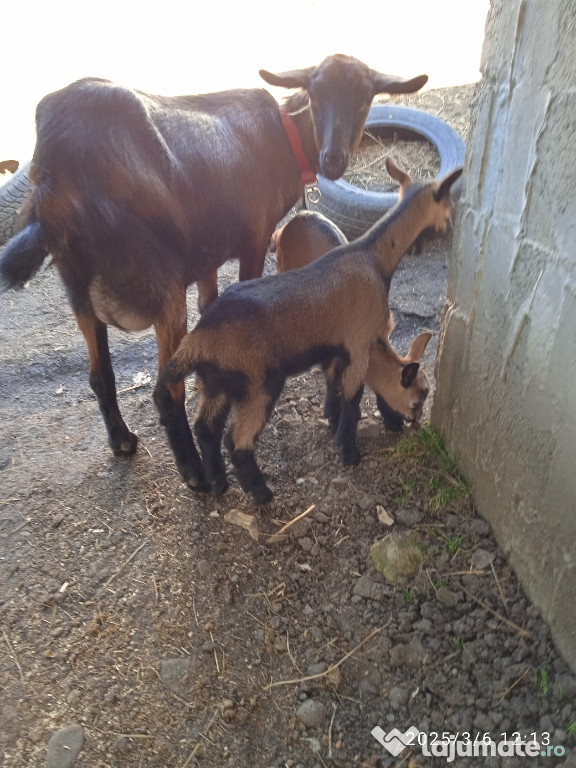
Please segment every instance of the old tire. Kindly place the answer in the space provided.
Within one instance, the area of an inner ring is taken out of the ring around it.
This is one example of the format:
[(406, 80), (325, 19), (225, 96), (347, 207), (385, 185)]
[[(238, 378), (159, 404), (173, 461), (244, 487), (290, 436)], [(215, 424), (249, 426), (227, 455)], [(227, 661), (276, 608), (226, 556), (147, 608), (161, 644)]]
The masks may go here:
[[(437, 177), (442, 178), (457, 168), (463, 166), (465, 157), (465, 143), (459, 134), (444, 121), (432, 114), (413, 108), (383, 104), (371, 106), (365, 127), (368, 131), (377, 129), (381, 135), (396, 133), (403, 139), (427, 139), (436, 149), (440, 158), (440, 167)], [(319, 175), (318, 186), (321, 192), (321, 198), (318, 204), (307, 202), (307, 207), (312, 210), (319, 210), (340, 227), (349, 239), (357, 238), (397, 203), (398, 197), (397, 192), (374, 192), (357, 187), (342, 179), (331, 181)]]
[(31, 189), (31, 184), (29, 178), (29, 171), (30, 163), (28, 162), (22, 164), (16, 173), (6, 182), (0, 186), (0, 248), (12, 237), (16, 234), (19, 229), (18, 213), (22, 205), (25, 201)]

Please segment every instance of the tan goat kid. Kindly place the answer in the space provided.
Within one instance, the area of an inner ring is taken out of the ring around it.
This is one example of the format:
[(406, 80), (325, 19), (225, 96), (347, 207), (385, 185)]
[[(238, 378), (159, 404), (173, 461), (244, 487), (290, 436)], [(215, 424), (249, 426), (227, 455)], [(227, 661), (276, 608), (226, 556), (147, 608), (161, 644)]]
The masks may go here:
[[(302, 267), (316, 260), (334, 248), (348, 243), (347, 238), (337, 225), (318, 211), (302, 210), (274, 232), (271, 242), (271, 249), (276, 255), (278, 273)], [(404, 366), (420, 360), (432, 335), (429, 331), (414, 338), (407, 357), (397, 356), (389, 341), (389, 336), (393, 329), (393, 319), (390, 315), (391, 322), (385, 339), (371, 348), (366, 381), (370, 387), (370, 381), (380, 382), (380, 392), (384, 387), (387, 379), (391, 382), (406, 381), (399, 376)], [(376, 403), (387, 429), (396, 432), (401, 431), (406, 420), (415, 420), (421, 416), (422, 409), (418, 415), (416, 405), (419, 401), (423, 405), (429, 391), (429, 382), (425, 372), (421, 369), (411, 385), (401, 390), (406, 406), (400, 413), (391, 408), (382, 395), (376, 393)], [(329, 387), (323, 414), (330, 420), (331, 428), (336, 430), (339, 414), (339, 398)], [(407, 419), (405, 413), (413, 413), (413, 419)], [(388, 386), (388, 390), (393, 393), (396, 388)], [(400, 198), (404, 194), (401, 187)]]
[[(361, 457), (356, 442), (359, 403), (367, 376), (371, 348), (379, 343), (385, 349), (390, 320), (387, 297), (391, 278), (403, 254), (426, 228), (446, 232), (453, 212), (449, 189), (462, 172), (460, 168), (441, 181), (416, 183), (390, 160), (386, 163), (389, 174), (401, 183), (403, 200), (358, 240), (336, 248), (318, 260), (300, 269), (232, 285), (205, 311), (193, 332), (187, 334), (159, 377), (155, 397), (162, 418), (166, 388), (195, 370), (202, 390), (194, 429), (201, 449), (205, 479), (216, 494), (226, 491), (227, 483), (221, 443), (229, 412), (233, 410), (228, 442), (232, 462), (243, 490), (251, 495), (255, 504), (265, 504), (273, 497), (256, 462), (254, 452), (256, 439), (266, 422), (287, 378), (320, 363), (325, 370), (330, 390), (339, 402), (336, 436), (345, 465), (357, 464)], [(400, 402), (381, 383), (370, 381), (369, 386), (383, 395), (393, 409), (400, 411), (404, 406), (403, 389), (406, 382), (398, 381), (395, 386)]]

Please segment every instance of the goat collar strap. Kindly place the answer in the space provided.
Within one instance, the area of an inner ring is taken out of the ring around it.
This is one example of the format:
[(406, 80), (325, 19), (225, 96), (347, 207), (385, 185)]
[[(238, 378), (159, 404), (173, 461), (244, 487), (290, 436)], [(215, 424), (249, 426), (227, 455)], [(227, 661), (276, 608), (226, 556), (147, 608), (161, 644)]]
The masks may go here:
[(317, 178), (316, 174), (311, 167), (303, 148), (298, 130), (296, 125), (288, 112), (281, 108), (279, 109), (280, 115), (288, 139), (294, 155), (300, 168), (302, 182), (306, 185), (317, 184)]

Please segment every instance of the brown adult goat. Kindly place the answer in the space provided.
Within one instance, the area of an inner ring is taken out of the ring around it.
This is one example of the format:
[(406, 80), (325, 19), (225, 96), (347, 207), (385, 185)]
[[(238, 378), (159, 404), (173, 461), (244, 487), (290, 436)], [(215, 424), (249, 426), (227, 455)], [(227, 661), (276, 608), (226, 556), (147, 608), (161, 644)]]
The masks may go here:
[[(276, 255), (278, 273), (301, 267), (313, 262), (334, 248), (348, 243), (347, 238), (335, 223), (317, 211), (304, 210), (299, 212), (274, 232), (271, 242), (271, 249)], [(370, 359), (366, 382), (375, 381), (379, 384), (376, 390), (376, 403), (387, 430), (396, 432), (401, 431), (406, 420), (406, 411), (400, 412), (392, 408), (378, 391), (382, 392), (382, 365), (398, 369), (420, 359), (432, 334), (426, 332), (415, 338), (406, 357), (402, 358), (396, 354), (389, 342), (389, 335), (393, 329), (392, 323), (386, 337), (388, 342), (384, 350), (381, 345), (374, 345), (370, 352)], [(421, 371), (410, 387), (404, 390), (404, 404), (414, 397), (423, 402), (429, 390), (426, 374)], [(407, 187), (400, 185), (399, 200), (401, 200)], [(325, 409), (330, 417), (330, 402), (328, 398)], [(416, 242), (421, 245), (421, 235)], [(408, 410), (410, 416), (416, 415)], [(400, 374), (395, 381), (400, 381)]]
[[(357, 59), (339, 54), (327, 58), (318, 66), (276, 74), (261, 69), (261, 77), (271, 85), (300, 89), (281, 106), (264, 88), (172, 97), (152, 95), (96, 78), (82, 79), (41, 99), (36, 112), (37, 138), (30, 174), (33, 187), (22, 231), (9, 242), (0, 257), (0, 278), (8, 288), (23, 284), (37, 271), (50, 252), (64, 283), (78, 324), (88, 347), (91, 386), (96, 394), (114, 454), (129, 455), (136, 451), (137, 437), (129, 431), (119, 411), (108, 343), (107, 324), (134, 331), (154, 325), (158, 348), (158, 366), (162, 369), (186, 332), (186, 287), (197, 281), (201, 311), (217, 297), (217, 269), (227, 260), (238, 259), (240, 281), (261, 276), (266, 250), (275, 225), (300, 198), (305, 184), (318, 172), (333, 180), (341, 176), (360, 137), (370, 105), (375, 94), (415, 92), (427, 82), (425, 74), (408, 81), (376, 72)], [(182, 477), (192, 485), (201, 485), (201, 464), (185, 414), (183, 383), (178, 383), (163, 392), (162, 419)]]
[[(403, 187), (403, 200), (361, 237), (347, 245), (337, 247), (307, 266), (230, 286), (203, 314), (195, 329), (184, 337), (178, 350), (158, 377), (156, 401), (162, 414), (162, 394), (168, 385), (180, 382), (194, 370), (201, 383), (201, 399), (195, 427), (203, 458), (205, 476), (216, 492), (223, 492), (227, 485), (220, 445), (228, 416), (232, 408), (232, 427), (228, 436), (231, 459), (244, 492), (250, 493), (256, 505), (266, 503), (273, 497), (254, 458), (255, 443), (288, 377), (321, 363), (328, 377), (328, 416), (337, 423), (336, 438), (345, 464), (356, 464), (361, 458), (356, 442), (356, 427), (364, 382), (384, 396), (395, 411), (401, 408), (382, 387), (382, 382), (366, 380), (372, 346), (380, 344), (385, 351), (390, 318), (387, 298), (391, 279), (402, 256), (426, 227), (445, 232), (451, 219), (450, 188), (463, 171), (459, 168), (440, 182), (416, 183), (388, 158), (387, 170)], [(384, 373), (394, 368), (384, 366)]]

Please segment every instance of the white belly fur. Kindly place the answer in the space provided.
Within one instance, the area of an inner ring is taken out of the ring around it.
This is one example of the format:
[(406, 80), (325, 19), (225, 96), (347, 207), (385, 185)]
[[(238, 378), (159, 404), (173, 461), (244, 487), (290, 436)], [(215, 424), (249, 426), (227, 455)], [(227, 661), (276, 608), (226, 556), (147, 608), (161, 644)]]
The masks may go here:
[(96, 277), (92, 282), (89, 288), (89, 294), (94, 311), (99, 320), (107, 324), (115, 326), (128, 331), (139, 331), (147, 329), (152, 323), (152, 319), (143, 315), (134, 312), (128, 307), (126, 307), (109, 293), (99, 277)]

